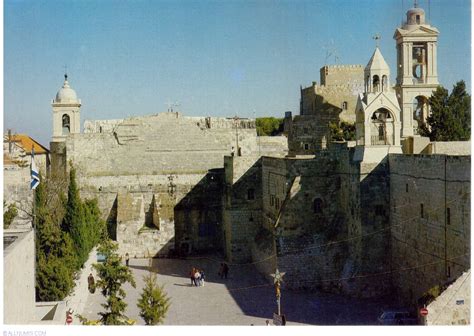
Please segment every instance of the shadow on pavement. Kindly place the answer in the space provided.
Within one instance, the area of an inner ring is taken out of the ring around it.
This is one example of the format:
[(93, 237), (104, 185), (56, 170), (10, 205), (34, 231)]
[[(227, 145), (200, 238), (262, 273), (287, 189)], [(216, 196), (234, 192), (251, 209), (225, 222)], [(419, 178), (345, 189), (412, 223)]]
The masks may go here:
[[(153, 259), (153, 267), (156, 272), (165, 275), (177, 276), (187, 279), (181, 284), (174, 282), (174, 286), (193, 287), (188, 281), (189, 273), (192, 267), (204, 269), (206, 276), (206, 283), (215, 283), (224, 284), (244, 315), (263, 318), (272, 320), (273, 313), (277, 310), (275, 294), (273, 284), (260, 275), (252, 265), (231, 266), (228, 279), (221, 279), (218, 273), (220, 262), (201, 258), (197, 260), (169, 259)], [(286, 315), (287, 321), (315, 325), (376, 325), (378, 317), (383, 309), (390, 307), (389, 302), (381, 300), (349, 298), (334, 294), (307, 292), (297, 292), (282, 289), (281, 305), (282, 313)]]

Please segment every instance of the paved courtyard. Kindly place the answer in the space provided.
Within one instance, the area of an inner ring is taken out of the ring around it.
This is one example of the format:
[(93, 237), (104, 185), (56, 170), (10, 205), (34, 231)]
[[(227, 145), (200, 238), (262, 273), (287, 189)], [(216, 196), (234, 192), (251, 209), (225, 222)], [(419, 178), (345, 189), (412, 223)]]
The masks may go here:
[[(235, 266), (230, 268), (229, 279), (223, 280), (218, 277), (219, 262), (206, 259), (187, 260), (175, 259), (154, 259), (152, 269), (157, 275), (159, 284), (163, 285), (167, 294), (172, 300), (164, 325), (265, 325), (265, 320), (272, 320), (272, 315), (276, 308), (274, 289), (252, 266)], [(376, 324), (376, 319), (387, 305), (373, 300), (350, 299), (330, 294), (282, 291), (282, 311), (286, 316), (288, 321), (287, 325), (347, 325)], [(143, 277), (148, 271), (148, 259), (133, 259), (129, 262), (137, 284), (136, 290), (127, 284), (123, 287), (127, 293), (127, 315), (139, 324), (144, 324), (136, 304), (143, 287)], [(99, 319), (97, 313), (104, 309), (99, 305), (105, 301), (99, 290), (94, 294), (89, 294), (82, 314), (90, 319)], [(204, 287), (192, 287), (188, 275), (192, 266), (204, 269), (207, 280)]]

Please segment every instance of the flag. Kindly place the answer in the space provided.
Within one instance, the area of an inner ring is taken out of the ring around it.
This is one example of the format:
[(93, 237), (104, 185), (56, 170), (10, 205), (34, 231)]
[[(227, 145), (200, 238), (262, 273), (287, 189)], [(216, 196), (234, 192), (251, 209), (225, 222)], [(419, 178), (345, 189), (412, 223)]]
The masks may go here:
[(34, 158), (34, 148), (32, 149), (31, 160), (31, 181), (30, 186), (31, 190), (34, 190), (38, 186), (40, 182), (39, 171), (35, 163)]

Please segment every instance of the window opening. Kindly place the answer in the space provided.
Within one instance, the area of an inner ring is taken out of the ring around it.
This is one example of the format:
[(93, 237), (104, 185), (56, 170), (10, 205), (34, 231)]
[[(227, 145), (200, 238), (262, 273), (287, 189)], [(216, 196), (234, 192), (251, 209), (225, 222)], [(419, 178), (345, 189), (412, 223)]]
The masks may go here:
[(251, 189), (248, 189), (247, 192), (247, 199), (250, 200), (254, 200), (255, 198), (255, 191), (252, 187)]
[(315, 214), (319, 214), (322, 213), (322, 202), (321, 198), (315, 198), (313, 202), (313, 210)]

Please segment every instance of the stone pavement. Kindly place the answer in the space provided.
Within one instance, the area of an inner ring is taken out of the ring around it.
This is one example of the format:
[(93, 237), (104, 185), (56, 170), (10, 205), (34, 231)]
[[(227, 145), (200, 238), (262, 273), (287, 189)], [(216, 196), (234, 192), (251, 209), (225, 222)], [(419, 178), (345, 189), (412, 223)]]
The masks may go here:
[[(252, 266), (231, 266), (228, 280), (218, 278), (219, 262), (203, 259), (188, 260), (176, 259), (153, 259), (153, 272), (157, 272), (158, 284), (163, 285), (167, 294), (171, 299), (171, 305), (164, 323), (166, 325), (265, 325), (265, 320), (272, 320), (272, 315), (276, 308), (274, 289)], [(377, 300), (350, 299), (332, 294), (293, 292), (282, 290), (282, 312), (286, 315), (289, 325), (349, 325), (376, 324), (376, 319), (387, 305)], [(127, 284), (123, 287), (127, 293), (126, 301), (128, 305), (126, 313), (139, 324), (144, 324), (136, 304), (143, 287), (143, 277), (148, 271), (148, 259), (131, 259), (130, 263), (137, 285), (136, 290)], [(88, 319), (99, 319), (97, 313), (103, 309), (99, 304), (105, 302), (99, 290), (94, 294), (89, 294), (83, 313)], [(204, 269), (207, 280), (204, 287), (193, 287), (188, 275), (192, 266)]]

